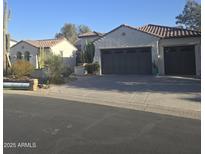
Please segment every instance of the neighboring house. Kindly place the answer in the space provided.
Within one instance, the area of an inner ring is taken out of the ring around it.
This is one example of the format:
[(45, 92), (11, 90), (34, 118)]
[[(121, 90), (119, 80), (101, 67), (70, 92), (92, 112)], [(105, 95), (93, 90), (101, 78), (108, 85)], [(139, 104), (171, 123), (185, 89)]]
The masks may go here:
[(83, 51), (85, 48), (86, 43), (88, 43), (92, 42), (96, 39), (100, 38), (103, 34), (98, 32), (92, 31), (94, 32), (89, 32), (78, 35), (78, 39), (75, 44), (78, 50), (79, 51)]
[(94, 62), (98, 62), (100, 66), (100, 74), (155, 74), (157, 69), (160, 75), (201, 75), (201, 34), (199, 31), (195, 31), (184, 29), (179, 28), (156, 25), (149, 24), (145, 26), (139, 27), (133, 27), (126, 25), (122, 25), (118, 27), (107, 33), (100, 38), (94, 41), (95, 51)]
[(19, 41), (13, 40), (15, 39), (10, 39), (10, 47), (11, 47), (17, 43)]
[(39, 52), (41, 49), (45, 49), (43, 50), (48, 53), (52, 53), (56, 55), (59, 55), (63, 57), (63, 61), (66, 65), (71, 67), (73, 69), (76, 64), (76, 53), (77, 49), (66, 39), (64, 38), (60, 38), (59, 39), (55, 39), (35, 40), (23, 40), (11, 47), (10, 54), (11, 63), (13, 63), (17, 60), (20, 59), (24, 59), (32, 63), (35, 67), (35, 68), (39, 68)]
[(77, 62), (78, 62), (82, 61), (80, 59), (80, 55), (85, 49), (86, 44), (92, 42), (97, 39), (101, 37), (103, 34), (98, 32), (92, 31), (94, 32), (89, 32), (78, 35), (78, 39), (75, 44), (75, 46), (76, 46), (78, 50), (77, 51)]

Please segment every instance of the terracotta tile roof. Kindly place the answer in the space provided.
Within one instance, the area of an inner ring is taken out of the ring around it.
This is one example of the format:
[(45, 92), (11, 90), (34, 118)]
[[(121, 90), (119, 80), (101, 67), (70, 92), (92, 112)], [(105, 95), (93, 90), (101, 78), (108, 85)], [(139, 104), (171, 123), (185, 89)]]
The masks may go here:
[(57, 39), (52, 39), (38, 40), (26, 40), (24, 41), (34, 46), (39, 48), (42, 47), (51, 47), (55, 45), (64, 39), (65, 38), (61, 38)]
[(104, 34), (102, 33), (101, 33), (93, 31), (94, 32), (89, 32), (78, 35), (79, 38), (84, 37), (97, 36), (102, 36)]
[(173, 27), (164, 26), (158, 25), (149, 24), (144, 26), (138, 27), (136, 29), (149, 34), (162, 38), (170, 38), (187, 37), (196, 37), (201, 35), (201, 32), (199, 31), (190, 30), (181, 28)]

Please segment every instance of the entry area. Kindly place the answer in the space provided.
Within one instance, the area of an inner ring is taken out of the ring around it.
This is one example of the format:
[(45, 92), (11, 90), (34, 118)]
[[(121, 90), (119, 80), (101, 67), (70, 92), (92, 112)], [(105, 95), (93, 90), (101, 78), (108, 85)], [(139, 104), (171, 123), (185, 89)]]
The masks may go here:
[(195, 75), (196, 73), (195, 53), (195, 47), (193, 46), (178, 46), (176, 47), (165, 47), (164, 50), (164, 55), (165, 73), (167, 75)]
[(152, 63), (151, 48), (147, 47), (145, 48), (135, 48), (115, 49), (105, 49), (101, 50), (101, 54), (102, 60), (101, 58), (102, 66), (102, 74), (147, 74), (152, 74)]

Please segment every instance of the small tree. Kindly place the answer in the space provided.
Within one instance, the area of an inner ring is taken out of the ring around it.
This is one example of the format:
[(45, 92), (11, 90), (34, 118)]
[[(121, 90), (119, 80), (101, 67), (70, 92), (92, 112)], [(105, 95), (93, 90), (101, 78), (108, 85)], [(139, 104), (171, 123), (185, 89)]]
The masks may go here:
[(188, 0), (186, 4), (182, 13), (176, 17), (177, 21), (176, 20), (176, 24), (182, 25), (189, 29), (196, 30), (201, 30), (201, 5), (196, 2), (193, 0)]
[(67, 23), (66, 22), (62, 28), (61, 28), (60, 32), (55, 35), (56, 38), (59, 38), (63, 36), (72, 43), (76, 43), (75, 42), (77, 39), (77, 28), (75, 24)]
[(77, 33), (81, 34), (89, 32), (91, 32), (91, 30), (88, 26), (84, 25), (80, 25), (78, 26), (78, 30), (79, 32)]
[(62, 37), (62, 36), (64, 37), (72, 43), (75, 44), (76, 40), (77, 42), (78, 36), (79, 34), (83, 34), (84, 33), (92, 31), (90, 30), (92, 29), (85, 25), (79, 25), (79, 26), (75, 24), (71, 23), (65, 23), (63, 27), (61, 28), (59, 33), (56, 33), (55, 37), (58, 38)]

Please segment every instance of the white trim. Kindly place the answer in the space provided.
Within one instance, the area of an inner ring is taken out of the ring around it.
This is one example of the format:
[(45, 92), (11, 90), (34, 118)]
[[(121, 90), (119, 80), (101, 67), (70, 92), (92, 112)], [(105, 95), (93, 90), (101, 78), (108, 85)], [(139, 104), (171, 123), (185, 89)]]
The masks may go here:
[(118, 47), (120, 46), (116, 47), (102, 47), (98, 48), (99, 50), (106, 49), (119, 49), (132, 48), (137, 48), (150, 47), (151, 48), (155, 46), (152, 44), (153, 45), (149, 44), (151, 45), (146, 45), (132, 46), (126, 46)]
[(171, 47), (184, 46), (189, 46), (194, 45), (192, 46), (199, 44), (195, 42), (193, 43), (185, 43), (173, 44), (167, 45), (169, 44), (164, 45), (160, 45), (164, 48), (165, 47)]

